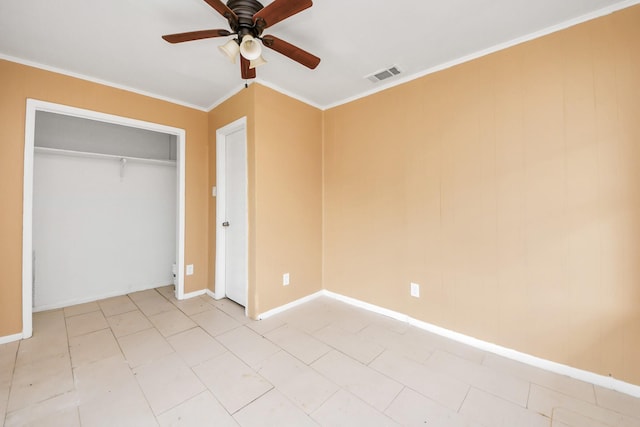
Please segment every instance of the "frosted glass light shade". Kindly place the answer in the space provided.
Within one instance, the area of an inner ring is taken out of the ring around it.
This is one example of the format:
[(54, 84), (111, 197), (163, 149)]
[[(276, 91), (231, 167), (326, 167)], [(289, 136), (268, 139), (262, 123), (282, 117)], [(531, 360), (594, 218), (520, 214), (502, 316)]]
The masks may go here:
[(257, 59), (253, 60), (250, 61), (250, 69), (253, 69), (259, 66), (266, 64), (268, 62), (261, 56), (260, 55)]
[(240, 47), (240, 52), (242, 56), (246, 59), (251, 61), (258, 59), (261, 55), (261, 46), (259, 41), (254, 39), (251, 35), (245, 35), (242, 40)]
[(233, 63), (235, 64), (237, 55), (240, 50), (240, 47), (234, 38), (223, 45), (219, 47), (220, 51)]

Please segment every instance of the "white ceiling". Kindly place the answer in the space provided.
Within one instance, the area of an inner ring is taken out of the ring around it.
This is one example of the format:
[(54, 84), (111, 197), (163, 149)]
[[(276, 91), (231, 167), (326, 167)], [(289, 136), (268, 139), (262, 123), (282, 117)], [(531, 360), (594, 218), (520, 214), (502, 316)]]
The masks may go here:
[[(635, 4), (640, 0), (375, 0), (316, 0), (312, 7), (264, 31), (286, 40), (322, 58), (317, 70), (310, 70), (271, 50), (264, 49), (268, 64), (257, 69), (258, 81), (322, 108), (338, 104), (397, 82), (372, 83), (363, 77), (391, 65), (398, 65), (404, 73), (393, 79), (404, 80), (483, 52)], [(0, 57), (59, 71), (126, 88), (206, 110), (243, 87), (239, 66), (230, 64), (216, 49), (227, 39), (218, 38), (171, 45), (161, 39), (161, 35), (202, 29), (227, 28), (226, 20), (202, 0), (0, 0)]]

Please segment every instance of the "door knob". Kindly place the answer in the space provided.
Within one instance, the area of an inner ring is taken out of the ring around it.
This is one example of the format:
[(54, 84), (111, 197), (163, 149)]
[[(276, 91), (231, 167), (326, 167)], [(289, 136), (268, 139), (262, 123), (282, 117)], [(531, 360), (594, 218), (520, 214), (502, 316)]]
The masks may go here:
[(224, 227), (228, 227), (230, 225), (228, 221), (226, 221), (222, 223), (223, 228)]

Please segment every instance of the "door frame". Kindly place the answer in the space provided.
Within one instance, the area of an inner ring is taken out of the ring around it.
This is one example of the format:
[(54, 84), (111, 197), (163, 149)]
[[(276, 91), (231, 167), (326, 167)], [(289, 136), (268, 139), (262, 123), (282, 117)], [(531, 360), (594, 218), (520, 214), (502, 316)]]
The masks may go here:
[[(244, 131), (245, 148), (247, 145), (247, 120), (245, 116), (216, 130), (216, 247), (215, 270), (215, 287), (214, 298), (219, 300), (226, 297), (226, 255), (225, 251), (226, 237), (225, 230), (222, 224), (225, 220), (226, 206), (226, 193), (225, 189), (226, 177), (226, 146), (227, 136), (238, 131)], [(246, 268), (248, 278), (248, 246), (249, 242), (248, 211), (247, 214), (247, 253), (245, 258), (247, 262)], [(250, 296), (248, 292), (248, 279), (247, 282), (247, 302), (245, 308), (245, 315), (247, 314), (250, 301)], [(245, 160), (247, 177), (247, 186), (249, 185), (248, 178), (248, 153), (245, 149), (247, 156)]]
[(182, 129), (145, 121), (98, 112), (29, 98), (26, 107), (23, 194), (23, 228), (22, 251), (22, 303), (23, 323), (22, 338), (28, 338), (32, 336), (33, 330), (32, 313), (33, 261), (32, 257), (33, 245), (33, 184), (34, 162), (34, 147), (36, 112), (40, 111), (53, 113), (159, 132), (176, 136), (177, 144), (177, 156), (176, 163), (177, 183), (176, 202), (177, 206), (176, 229), (176, 262), (177, 266), (176, 299), (184, 299), (185, 211), (185, 154), (186, 132)]

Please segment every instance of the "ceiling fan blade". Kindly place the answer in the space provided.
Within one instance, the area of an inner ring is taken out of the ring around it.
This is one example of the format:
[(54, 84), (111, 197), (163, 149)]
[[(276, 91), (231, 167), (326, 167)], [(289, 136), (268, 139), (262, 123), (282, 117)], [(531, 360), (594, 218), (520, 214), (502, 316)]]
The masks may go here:
[(310, 53), (272, 35), (267, 35), (262, 38), (263, 45), (276, 51), (305, 66), (311, 69), (315, 69), (321, 61), (321, 59)]
[(230, 31), (222, 29), (215, 29), (211, 30), (204, 30), (182, 33), (161, 36), (164, 40), (170, 43), (178, 43), (195, 40), (218, 37), (222, 37), (230, 35), (232, 33)]
[(240, 54), (241, 63), (240, 61), (241, 69), (241, 74), (243, 79), (245, 80), (252, 79), (256, 78), (256, 72), (255, 68), (250, 68), (250, 61), (246, 59), (241, 55)]
[(253, 18), (253, 22), (258, 26), (260, 30), (267, 28), (312, 6), (312, 0), (274, 0), (274, 1), (256, 13)]
[[(220, 0), (204, 0), (208, 4), (219, 13), (226, 19), (231, 23), (236, 23), (238, 18), (236, 14), (224, 3)], [(233, 29), (233, 25), (232, 26)]]

